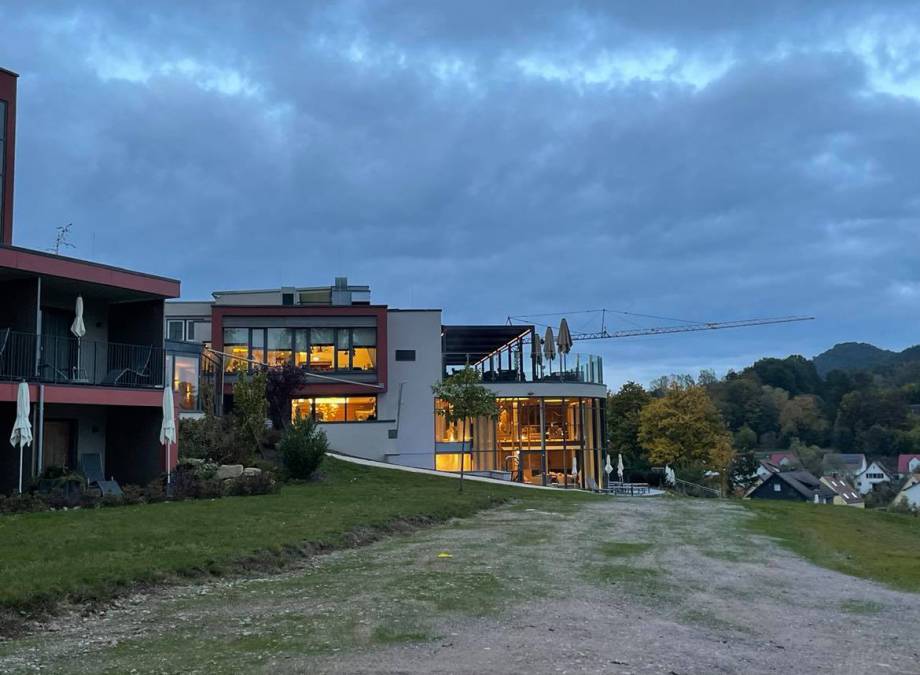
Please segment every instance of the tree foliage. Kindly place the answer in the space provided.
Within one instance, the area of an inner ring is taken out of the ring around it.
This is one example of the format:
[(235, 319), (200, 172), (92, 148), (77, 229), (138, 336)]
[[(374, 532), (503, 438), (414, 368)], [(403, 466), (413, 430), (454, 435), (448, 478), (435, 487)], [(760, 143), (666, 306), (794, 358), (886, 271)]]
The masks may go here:
[(648, 462), (639, 439), (639, 418), (643, 407), (651, 401), (652, 397), (641, 385), (630, 381), (623, 385), (617, 393), (607, 395), (607, 447), (610, 454), (620, 453), (624, 454), (624, 462), (634, 469), (648, 469)]
[(242, 451), (251, 456), (259, 452), (261, 448), (261, 441), (265, 432), (268, 413), (268, 403), (266, 397), (266, 386), (267, 376), (264, 371), (258, 371), (248, 375), (241, 373), (233, 387), (233, 409), (232, 414), (238, 433), (239, 442), (243, 445)]
[(445, 417), (448, 424), (462, 423), (463, 427), (461, 438), (460, 488), (462, 492), (465, 462), (466, 427), (473, 420), (480, 418), (494, 418), (498, 416), (499, 410), (495, 395), (492, 391), (482, 385), (480, 373), (469, 366), (441, 380), (432, 387), (433, 395), (447, 404), (444, 408), (438, 408), (438, 413)]
[(716, 464), (723, 464), (731, 444), (731, 439), (716, 408), (703, 387), (698, 386), (682, 387), (672, 385), (664, 396), (649, 403), (640, 413), (639, 439), (643, 447), (648, 450), (649, 461), (655, 464), (670, 464), (680, 466), (707, 465), (717, 469)]
[(306, 382), (306, 375), (302, 368), (289, 364), (279, 367), (273, 367), (268, 369), (266, 373), (266, 396), (268, 404), (268, 413), (273, 426), (277, 430), (283, 430), (291, 419), (291, 401), (295, 393), (303, 387)]

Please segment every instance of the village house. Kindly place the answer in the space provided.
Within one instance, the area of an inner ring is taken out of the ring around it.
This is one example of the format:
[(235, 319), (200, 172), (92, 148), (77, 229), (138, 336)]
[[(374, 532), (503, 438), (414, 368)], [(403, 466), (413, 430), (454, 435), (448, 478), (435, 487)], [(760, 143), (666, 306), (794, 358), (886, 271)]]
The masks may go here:
[(822, 484), (834, 492), (833, 503), (835, 505), (852, 506), (858, 508), (864, 508), (865, 504), (863, 499), (854, 486), (849, 483), (846, 479), (836, 476), (829, 476), (825, 475), (820, 479)]
[(808, 471), (800, 470), (784, 471), (771, 474), (767, 479), (751, 488), (744, 497), (750, 499), (779, 500), (809, 502), (827, 504), (832, 504), (836, 493)]
[(884, 483), (890, 483), (894, 477), (894, 472), (890, 471), (880, 460), (874, 460), (861, 472), (856, 475), (854, 482), (861, 495), (865, 495), (872, 491), (876, 485)]

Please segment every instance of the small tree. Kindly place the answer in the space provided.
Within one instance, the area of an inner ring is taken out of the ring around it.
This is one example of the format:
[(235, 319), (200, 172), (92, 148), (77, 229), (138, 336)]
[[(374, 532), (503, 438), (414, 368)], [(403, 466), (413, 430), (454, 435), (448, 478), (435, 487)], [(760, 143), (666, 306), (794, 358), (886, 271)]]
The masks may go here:
[(249, 376), (241, 373), (233, 387), (234, 398), (233, 405), (233, 415), (240, 442), (244, 445), (249, 457), (260, 449), (262, 438), (265, 432), (265, 420), (267, 419), (268, 405), (266, 398), (266, 381), (267, 377), (265, 371), (258, 371)]
[(268, 411), (273, 427), (277, 430), (282, 430), (287, 426), (291, 418), (291, 402), (293, 395), (306, 383), (306, 376), (302, 368), (288, 364), (281, 367), (274, 367), (267, 370), (266, 395), (268, 402)]
[(462, 426), (460, 462), (460, 489), (462, 493), (465, 468), (466, 432), (467, 426), (473, 419), (483, 417), (495, 418), (498, 414), (498, 407), (494, 393), (482, 385), (480, 374), (474, 369), (468, 366), (461, 371), (458, 371), (440, 381), (432, 387), (435, 397), (445, 402), (447, 407), (437, 409), (449, 425), (460, 422)]
[(292, 478), (308, 480), (321, 463), (328, 449), (328, 441), (324, 431), (309, 417), (303, 418), (298, 415), (295, 419), (287, 428), (279, 444), (279, 448), (285, 467)]

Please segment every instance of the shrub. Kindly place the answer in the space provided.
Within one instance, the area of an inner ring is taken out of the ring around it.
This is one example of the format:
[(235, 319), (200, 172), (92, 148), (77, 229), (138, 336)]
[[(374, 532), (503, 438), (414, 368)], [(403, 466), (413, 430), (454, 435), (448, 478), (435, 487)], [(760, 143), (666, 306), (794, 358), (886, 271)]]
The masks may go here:
[(312, 419), (298, 417), (286, 430), (279, 445), (285, 468), (291, 477), (297, 479), (309, 479), (320, 465), (328, 448), (328, 441), (324, 432)]
[(267, 375), (265, 371), (256, 371), (250, 377), (241, 373), (233, 387), (234, 401), (232, 415), (237, 447), (239, 452), (239, 463), (247, 463), (253, 456), (261, 451), (261, 442), (265, 432), (268, 413), (268, 403), (266, 399), (266, 389)]
[(226, 481), (223, 487), (223, 494), (230, 496), (238, 496), (261, 495), (277, 492), (279, 488), (278, 484), (273, 475), (269, 472), (263, 472), (254, 476), (244, 476)]
[(306, 382), (306, 376), (303, 368), (288, 364), (282, 367), (274, 367), (267, 370), (266, 395), (268, 403), (268, 411), (274, 430), (281, 430), (286, 427), (291, 417), (291, 398)]

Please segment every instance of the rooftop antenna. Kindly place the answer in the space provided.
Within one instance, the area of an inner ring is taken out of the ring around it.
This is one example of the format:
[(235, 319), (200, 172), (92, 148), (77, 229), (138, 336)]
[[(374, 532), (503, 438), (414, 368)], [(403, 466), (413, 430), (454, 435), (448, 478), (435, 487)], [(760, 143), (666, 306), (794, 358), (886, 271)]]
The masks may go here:
[(71, 233), (72, 222), (65, 225), (56, 227), (56, 233), (54, 246), (46, 250), (56, 255), (60, 255), (62, 249), (73, 248), (77, 247), (68, 240)]

